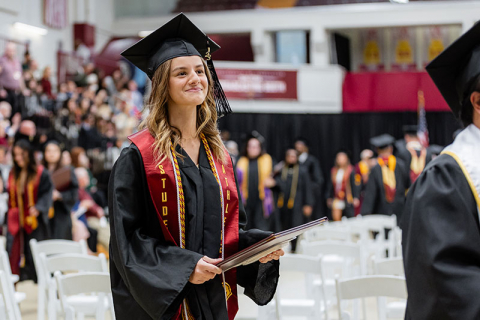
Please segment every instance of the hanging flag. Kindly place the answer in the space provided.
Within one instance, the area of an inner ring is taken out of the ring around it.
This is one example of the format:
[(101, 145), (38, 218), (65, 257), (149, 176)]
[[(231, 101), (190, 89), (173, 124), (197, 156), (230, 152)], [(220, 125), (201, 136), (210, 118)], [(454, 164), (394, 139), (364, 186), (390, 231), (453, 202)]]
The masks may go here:
[(44, 13), (44, 24), (51, 28), (60, 29), (66, 28), (68, 24), (67, 13), (67, 0), (44, 0), (43, 5), (44, 5), (43, 9)]
[(418, 91), (418, 128), (417, 135), (419, 139), (421, 144), (426, 148), (429, 146), (429, 135), (427, 125), (426, 117), (425, 104), (425, 100), (423, 91), (419, 90), (421, 91)]

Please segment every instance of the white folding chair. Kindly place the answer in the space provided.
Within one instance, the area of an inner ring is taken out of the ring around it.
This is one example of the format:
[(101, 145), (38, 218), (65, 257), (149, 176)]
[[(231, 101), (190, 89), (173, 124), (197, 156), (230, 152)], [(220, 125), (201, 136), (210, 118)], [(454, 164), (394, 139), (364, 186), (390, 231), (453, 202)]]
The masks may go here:
[[(65, 254), (55, 255), (47, 257), (44, 253), (40, 253), (40, 261), (42, 268), (45, 272), (46, 283), (48, 290), (48, 320), (55, 320), (57, 315), (62, 313), (60, 302), (58, 298), (56, 281), (52, 275), (55, 271), (66, 272), (101, 272), (108, 273), (108, 268), (106, 259), (104, 254), (100, 254), (98, 257), (79, 254)], [(87, 296), (83, 295), (69, 297), (69, 304), (74, 306), (78, 310), (84, 310), (83, 314), (89, 315), (94, 313), (98, 300), (98, 296)]]
[[(403, 299), (407, 299), (407, 292), (405, 278), (394, 276), (365, 276), (355, 278), (342, 280), (336, 279), (336, 290), (337, 294), (339, 319), (350, 318), (342, 309), (342, 300), (346, 300), (361, 299), (371, 297), (387, 297)], [(387, 316), (381, 312), (380, 308), (378, 308), (378, 320), (384, 320)], [(356, 320), (359, 319), (358, 314), (353, 314), (352, 319)], [(363, 311), (364, 315), (364, 319), (366, 319), (366, 312), (364, 307)], [(380, 302), (377, 303), (380, 307)]]
[(0, 320), (21, 320), (20, 314), (17, 316), (14, 309), (14, 298), (11, 293), (10, 286), (13, 284), (7, 280), (6, 276), (4, 271), (0, 271)]
[[(280, 265), (280, 274), (291, 273), (298, 273), (304, 275), (305, 287), (305, 293), (306, 298), (301, 299), (297, 297), (303, 293), (297, 291), (294, 298), (285, 298), (284, 293), (290, 289), (289, 285), (293, 286), (293, 283), (286, 283), (281, 277), (274, 300), (269, 307), (275, 307), (277, 315), (277, 319), (281, 320), (283, 316), (301, 316), (316, 320), (321, 319), (323, 314), (323, 319), (328, 319), (328, 308), (325, 293), (322, 286), (318, 287), (313, 287), (313, 282), (318, 277), (323, 284), (321, 256), (313, 257), (297, 254), (293, 254), (282, 257)], [(300, 284), (295, 284), (295, 289), (302, 285)]]
[[(55, 274), (61, 305), (66, 315), (65, 320), (75, 320), (75, 315), (79, 312), (74, 305), (70, 304), (69, 297), (84, 294), (90, 294), (94, 293), (98, 295), (98, 300), (95, 309), (94, 315), (97, 320), (103, 320), (105, 317), (105, 313), (109, 308), (111, 316), (111, 320), (115, 320), (115, 316), (111, 291), (110, 281), (110, 277), (108, 273), (101, 273), (97, 272), (93, 273), (82, 273), (63, 275), (58, 270)], [(107, 307), (104, 302), (106, 296), (108, 303)]]
[(346, 227), (336, 226), (330, 226), (330, 224), (326, 224), (328, 225), (318, 227), (310, 230), (304, 233), (305, 240), (309, 242), (327, 240), (333, 240), (340, 241), (351, 242), (352, 239), (350, 231)]
[(9, 294), (12, 298), (13, 305), (12, 306), (14, 312), (17, 319), (20, 319), (21, 316), (19, 307), (19, 303), (26, 299), (26, 294), (23, 292), (16, 292), (15, 290), (13, 277), (7, 252), (0, 248), (0, 271), (4, 271), (4, 276), (7, 282), (7, 289), (9, 290)]
[[(403, 258), (391, 258), (387, 259), (375, 259), (374, 263), (375, 275), (385, 275), (400, 276), (404, 277), (405, 273), (404, 274)], [(405, 313), (406, 307), (406, 301), (395, 301), (387, 303), (385, 298), (379, 298), (378, 304), (379, 303), (378, 307), (382, 313), (386, 313), (386, 318), (402, 318)]]
[(405, 272), (404, 274), (403, 258), (397, 258), (389, 258), (385, 259), (385, 258), (376, 259), (374, 260), (375, 272), (376, 275), (387, 275), (404, 276)]
[(88, 255), (87, 246), (85, 241), (76, 242), (67, 240), (47, 240), (39, 242), (33, 238), (29, 243), (31, 249), (38, 280), (38, 297), (37, 320), (45, 320), (45, 309), (47, 301), (47, 289), (48, 289), (45, 276), (45, 272), (42, 268), (39, 258), (40, 253), (45, 253), (47, 256), (56, 254), (73, 253)]

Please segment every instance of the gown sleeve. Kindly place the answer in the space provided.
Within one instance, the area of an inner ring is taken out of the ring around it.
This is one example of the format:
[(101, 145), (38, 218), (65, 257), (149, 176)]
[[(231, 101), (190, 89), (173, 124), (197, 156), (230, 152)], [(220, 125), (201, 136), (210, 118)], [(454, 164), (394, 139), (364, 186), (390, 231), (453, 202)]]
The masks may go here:
[(38, 218), (43, 220), (46, 226), (49, 220), (48, 213), (53, 204), (52, 195), (54, 187), (48, 171), (44, 169), (40, 177), (40, 181), (38, 187), (37, 200), (35, 204), (35, 208), (40, 212)]
[[(112, 290), (118, 299), (115, 303), (122, 303), (122, 299), (126, 294), (130, 294), (145, 312), (153, 319), (164, 319), (165, 315), (176, 311), (191, 287), (189, 283), (189, 278), (197, 263), (204, 255), (168, 244), (163, 237), (157, 215), (153, 208), (140, 154), (135, 147), (131, 146), (124, 150), (112, 170), (109, 186), (109, 211), (111, 215), (111, 231), (110, 254), (113, 266), (118, 272), (128, 292), (122, 289), (123, 285), (116, 279), (112, 278)], [(140, 316), (133, 313), (122, 315), (122, 319), (133, 319)]]
[(73, 207), (78, 200), (78, 181), (74, 172), (73, 166), (70, 173), (71, 175), (71, 183), (69, 188), (61, 193), (62, 197), (62, 201), (67, 212), (70, 214), (70, 212)]
[(378, 165), (373, 168), (367, 183), (366, 185), (365, 194), (361, 209), (361, 215), (365, 215), (374, 214), (375, 206), (376, 200), (377, 202), (376, 196), (377, 198), (379, 192), (379, 188), (377, 180), (379, 175), (381, 176), (381, 169)]
[[(258, 305), (265, 305), (270, 302), (274, 295), (277, 287), (279, 276), (279, 261), (274, 260), (261, 265), (259, 261), (246, 266), (241, 266), (237, 268), (237, 283), (245, 289), (244, 294), (253, 300)], [(267, 231), (263, 231), (256, 229), (244, 230), (247, 223), (247, 218), (240, 193), (239, 194), (239, 251), (271, 235), (271, 232)], [(235, 176), (237, 191), (240, 190), (236, 176)]]
[(476, 293), (480, 285), (480, 234), (477, 206), (473, 194), (463, 173), (452, 157), (443, 154), (427, 167), (408, 193), (403, 219), (403, 252), (408, 294), (407, 319), (480, 319), (480, 306)]

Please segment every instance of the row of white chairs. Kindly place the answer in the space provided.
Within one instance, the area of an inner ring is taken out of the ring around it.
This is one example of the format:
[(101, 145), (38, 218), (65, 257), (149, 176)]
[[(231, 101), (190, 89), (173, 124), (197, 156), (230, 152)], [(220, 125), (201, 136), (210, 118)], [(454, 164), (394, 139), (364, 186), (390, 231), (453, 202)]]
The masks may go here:
[[(61, 240), (50, 240), (38, 242), (31, 239), (30, 244), (37, 273), (38, 283), (38, 308), (37, 319), (44, 320), (46, 308), (49, 320), (55, 320), (59, 316), (67, 320), (82, 319), (86, 316), (93, 316), (97, 319), (104, 320), (106, 311), (110, 311), (110, 319), (115, 319), (107, 262), (105, 257), (102, 253), (97, 257), (88, 255), (86, 243)], [(1, 243), (0, 246), (0, 320), (21, 320), (19, 304), (25, 297), (25, 293), (15, 292), (14, 281), (11, 271), (8, 256)]]
[[(311, 242), (305, 241), (300, 242), (304, 254), (293, 254), (282, 257), (280, 265), (282, 276), (287, 272), (304, 274), (307, 299), (286, 299), (282, 297), (282, 278), (281, 278), (275, 301), (264, 312), (271, 315), (274, 306), (277, 319), (289, 315), (302, 316), (308, 319), (328, 319), (328, 311), (336, 304), (340, 311), (341, 305), (340, 301), (345, 298), (339, 299), (338, 284), (350, 279), (370, 279), (367, 275), (365, 264), (362, 253), (362, 245), (353, 242), (328, 240)], [(402, 258), (398, 257), (392, 258), (374, 258), (372, 286), (381, 285), (382, 281), (390, 281), (388, 277), (400, 277), (406, 293)], [(384, 299), (380, 297), (378, 308), (380, 319), (394, 318), (397, 316), (401, 317), (405, 311), (406, 301), (386, 303)], [(398, 296), (393, 290), (393, 297), (405, 299), (406, 295)], [(354, 309), (354, 318), (358, 320), (358, 310)], [(264, 314), (259, 314), (259, 319), (268, 319)], [(365, 317), (365, 306), (363, 302), (363, 309)], [(382, 277), (380, 275), (387, 276), (386, 280)]]

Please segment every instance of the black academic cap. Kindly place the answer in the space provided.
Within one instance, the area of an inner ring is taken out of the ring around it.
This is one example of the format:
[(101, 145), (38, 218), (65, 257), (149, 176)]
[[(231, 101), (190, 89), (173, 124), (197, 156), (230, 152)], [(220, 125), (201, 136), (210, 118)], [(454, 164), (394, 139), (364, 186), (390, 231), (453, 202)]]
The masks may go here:
[(177, 57), (198, 55), (197, 56), (207, 59), (206, 55), (208, 51), (211, 53), (221, 48), (194, 24), (181, 12), (174, 18), (139, 41), (121, 53), (121, 55), (147, 74), (151, 80), (157, 68), (166, 61)]
[(403, 133), (406, 134), (417, 134), (418, 128), (418, 126), (416, 125), (404, 125), (402, 128)]
[(458, 118), (462, 106), (462, 102), (467, 94), (473, 89), (473, 82), (480, 74), (480, 23), (479, 22), (446, 49), (427, 66), (426, 69), (432, 79), (456, 117)]
[(382, 135), (374, 137), (370, 139), (370, 143), (375, 147), (381, 149), (393, 145), (395, 141), (394, 137), (388, 134), (382, 134)]
[(435, 155), (439, 155), (442, 151), (444, 148), (444, 146), (436, 145), (430, 145), (428, 148), (428, 149), (431, 153)]
[(220, 117), (231, 112), (231, 110), (215, 71), (210, 54), (221, 48), (182, 13), (180, 13), (171, 20), (121, 53), (122, 56), (146, 73), (149, 78), (152, 79), (158, 67), (165, 62), (176, 57), (191, 56), (199, 56), (207, 60), (207, 64), (213, 79), (214, 96), (217, 108), (218, 116)]

